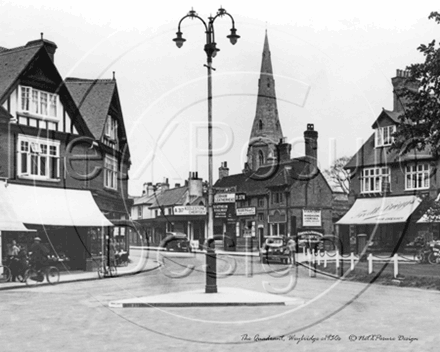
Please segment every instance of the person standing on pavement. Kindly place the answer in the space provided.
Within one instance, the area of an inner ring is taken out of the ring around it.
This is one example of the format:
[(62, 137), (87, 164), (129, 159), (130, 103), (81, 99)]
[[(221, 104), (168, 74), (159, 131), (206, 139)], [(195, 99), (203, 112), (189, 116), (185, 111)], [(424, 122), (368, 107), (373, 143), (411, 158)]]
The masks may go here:
[(41, 240), (39, 237), (35, 237), (33, 245), (31, 246), (30, 253), (31, 262), (35, 265), (35, 269), (38, 271), (45, 266), (46, 266), (47, 262), (49, 251), (41, 242)]
[(19, 271), (19, 265), (20, 261), (18, 256), (20, 251), (20, 249), (15, 240), (12, 241), (12, 242), (10, 254), (10, 258), (9, 267), (11, 271), (11, 276), (12, 282), (15, 282)]
[(18, 254), (20, 250), (20, 249), (17, 244), (15, 240), (12, 241), (11, 252), (11, 256), (18, 256)]

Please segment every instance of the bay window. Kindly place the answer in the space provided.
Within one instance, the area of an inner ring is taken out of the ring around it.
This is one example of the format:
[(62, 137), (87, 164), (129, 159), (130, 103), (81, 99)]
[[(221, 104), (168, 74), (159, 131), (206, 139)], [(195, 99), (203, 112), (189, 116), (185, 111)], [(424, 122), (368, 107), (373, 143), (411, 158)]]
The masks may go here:
[(417, 164), (407, 165), (405, 169), (405, 190), (409, 190), (426, 189), (430, 187), (430, 167), (428, 163)]
[(18, 153), (17, 164), (17, 173), (18, 177), (45, 180), (58, 180), (60, 176), (60, 161), (60, 142), (53, 140), (46, 140), (28, 136), (19, 135), (17, 149)]
[(383, 192), (386, 185), (389, 185), (391, 180), (390, 175), (390, 171), (389, 167), (376, 167), (372, 168), (366, 168), (362, 170), (361, 183), (361, 193)]

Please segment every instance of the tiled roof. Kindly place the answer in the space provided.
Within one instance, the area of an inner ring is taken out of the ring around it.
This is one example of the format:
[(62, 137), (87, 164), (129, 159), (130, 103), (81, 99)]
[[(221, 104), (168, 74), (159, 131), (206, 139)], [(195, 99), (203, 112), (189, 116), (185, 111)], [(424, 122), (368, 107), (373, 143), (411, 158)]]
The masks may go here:
[(165, 206), (163, 207), (178, 205), (183, 205), (186, 198), (186, 193), (189, 187), (185, 186), (184, 187), (174, 188), (166, 190), (158, 194), (150, 208), (155, 208)]
[(155, 194), (151, 194), (153, 195), (145, 195), (138, 197), (134, 197), (134, 200), (133, 205), (150, 204), (150, 205), (154, 202), (155, 198)]
[(271, 187), (277, 187), (290, 186), (296, 182), (300, 182), (305, 179), (304, 176), (306, 175), (309, 164), (305, 158), (297, 158), (279, 164), (274, 166), (264, 166), (260, 168), (255, 172), (243, 173), (224, 177), (215, 183), (214, 187), (225, 188), (236, 186), (236, 191), (245, 193), (248, 195), (262, 195), (267, 193)]
[(86, 122), (95, 139), (99, 140), (101, 138), (104, 128), (105, 123), (116, 86), (116, 80), (100, 79), (93, 80), (74, 78), (66, 78), (65, 83), (79, 109), (81, 114)]
[(383, 109), (381, 113), (377, 119), (375, 121), (372, 126), (373, 129), (376, 128), (378, 123), (382, 120), (387, 118), (391, 119), (391, 121), (397, 124), (400, 123), (399, 115), (400, 117), (402, 114), (401, 112), (391, 111), (384, 109)]
[(323, 174), (324, 178), (331, 189), (333, 193), (347, 193), (337, 181), (333, 179), (328, 175), (324, 172)]
[(2, 50), (0, 52), (0, 101), (16, 81), (24, 70), (29, 64), (35, 56), (42, 47), (42, 43), (41, 45), (35, 45), (10, 49)]

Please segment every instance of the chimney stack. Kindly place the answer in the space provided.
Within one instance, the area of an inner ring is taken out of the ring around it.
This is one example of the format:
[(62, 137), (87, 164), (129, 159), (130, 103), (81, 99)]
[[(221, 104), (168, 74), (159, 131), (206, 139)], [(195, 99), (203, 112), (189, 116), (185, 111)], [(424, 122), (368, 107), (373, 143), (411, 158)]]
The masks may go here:
[(143, 188), (142, 195), (144, 195), (149, 196), (153, 194), (155, 190), (155, 188), (152, 183), (153, 182), (148, 182), (143, 184)]
[(38, 45), (43, 45), (49, 55), (49, 56), (53, 63), (54, 61), (54, 57), (57, 47), (57, 46), (54, 42), (44, 39), (43, 38), (43, 33), (41, 33), (41, 39), (30, 41), (26, 44), (26, 47)]
[(318, 137), (318, 132), (314, 130), (314, 124), (307, 124), (307, 129), (304, 133), (305, 145), (305, 156), (309, 163), (315, 167), (317, 167), (317, 161), (318, 141), (317, 143)]
[(199, 197), (203, 195), (203, 184), (202, 179), (198, 179), (198, 172), (191, 172), (189, 173), (188, 186), (188, 194), (190, 198), (194, 198)]
[(219, 168), (219, 179), (222, 179), (224, 177), (228, 177), (229, 175), (229, 168), (227, 166), (227, 162), (225, 161), (223, 162), (221, 162), (221, 166)]
[(291, 158), (291, 148), (292, 148), (291, 144), (287, 143), (286, 144), (285, 138), (281, 138), (283, 139), (280, 139), (280, 143), (278, 145), (278, 149), (279, 161), (282, 162), (289, 161)]
[(418, 83), (409, 81), (410, 71), (397, 69), (396, 72), (396, 77), (392, 78), (393, 90), (393, 112), (403, 112), (406, 100), (403, 96), (403, 89), (406, 88), (414, 90), (418, 90)]
[(161, 191), (165, 191), (169, 189), (169, 187), (168, 178), (164, 178), (164, 180), (161, 184)]

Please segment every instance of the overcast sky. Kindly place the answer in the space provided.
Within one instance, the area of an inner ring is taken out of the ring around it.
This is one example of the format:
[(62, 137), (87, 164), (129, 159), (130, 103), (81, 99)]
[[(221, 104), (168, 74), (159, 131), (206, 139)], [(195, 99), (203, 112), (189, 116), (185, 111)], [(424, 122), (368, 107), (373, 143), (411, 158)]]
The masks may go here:
[(130, 195), (140, 195), (144, 181), (161, 182), (165, 176), (172, 184), (184, 181), (190, 171), (197, 171), (204, 179), (208, 179), (207, 158), (203, 151), (207, 148), (207, 109), (206, 56), (203, 50), (205, 39), (203, 24), (186, 19), (182, 25), (183, 36), (188, 41), (178, 50), (173, 41), (179, 20), (193, 7), (205, 20), (222, 5), (234, 18), (240, 39), (234, 47), (226, 39), (232, 24), (228, 17), (219, 18), (215, 23), (216, 41), (221, 51), (214, 60), (213, 86), (214, 156), (214, 182), (220, 162), (227, 161), (231, 174), (242, 172), (252, 124), (255, 115), (258, 83), (265, 29), (267, 28), (275, 78), (279, 115), (284, 135), (293, 145), (292, 157), (304, 155), (303, 133), (308, 123), (314, 123), (319, 135), (318, 159), (322, 170), (327, 168), (335, 157), (354, 154), (372, 132), (371, 125), (382, 109), (392, 109), (392, 91), (391, 80), (397, 70), (424, 59), (416, 50), (419, 44), (440, 38), (440, 26), (427, 18), (438, 2), (427, 0), (417, 2), (415, 8), (400, 1), (320, 1), (306, 2), (280, 1), (249, 2), (223, 1), (219, 3), (196, 1), (71, 1), (66, 4), (59, 1), (2, 0), (1, 46), (11, 48), (39, 38), (41, 33), (59, 46), (54, 60), (62, 77), (110, 78), (115, 70), (131, 152)]

